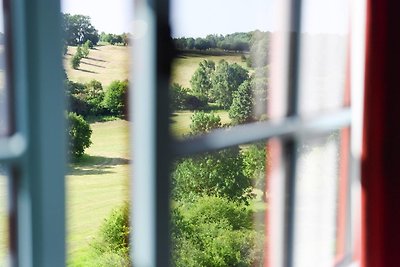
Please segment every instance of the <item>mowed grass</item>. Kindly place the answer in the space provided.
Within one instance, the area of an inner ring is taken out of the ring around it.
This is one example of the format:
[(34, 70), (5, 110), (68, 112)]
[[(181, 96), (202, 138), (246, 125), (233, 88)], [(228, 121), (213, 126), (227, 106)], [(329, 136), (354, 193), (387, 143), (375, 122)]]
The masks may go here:
[(209, 55), (202, 53), (191, 53), (187, 52), (180, 55), (173, 61), (172, 67), (171, 80), (171, 84), (177, 83), (187, 88), (191, 88), (190, 80), (195, 71), (198, 67), (200, 62), (204, 60), (213, 60), (216, 64), (223, 59), (231, 64), (236, 63), (247, 69), (246, 62), (243, 62), (241, 58), (241, 54), (235, 53), (227, 53), (219, 55)]
[(90, 124), (93, 131), (92, 136), (92, 146), (86, 150), (86, 154), (80, 163), (71, 164), (70, 174), (66, 177), (67, 197), (67, 228), (68, 266), (89, 266), (90, 257), (91, 255), (90, 244), (99, 232), (99, 229), (105, 218), (107, 218), (112, 210), (128, 200), (129, 193), (129, 148), (128, 144), (129, 140), (128, 122), (121, 120)]
[(123, 80), (128, 79), (131, 59), (130, 54), (130, 47), (106, 45), (104, 46), (96, 46), (95, 49), (91, 49), (88, 58), (81, 59), (80, 67), (75, 71), (71, 66), (71, 58), (75, 53), (77, 47), (68, 46), (68, 54), (64, 56), (64, 67), (70, 80), (83, 83), (88, 82), (94, 79), (100, 81), (105, 88), (114, 80)]

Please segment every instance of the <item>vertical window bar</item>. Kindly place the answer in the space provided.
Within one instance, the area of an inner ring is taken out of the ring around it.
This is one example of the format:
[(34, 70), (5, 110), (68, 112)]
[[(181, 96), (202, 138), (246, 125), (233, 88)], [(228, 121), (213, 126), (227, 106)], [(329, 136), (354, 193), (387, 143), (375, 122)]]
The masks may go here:
[(64, 179), (66, 158), (64, 93), (62, 83), (60, 8), (60, 1), (46, 0), (12, 0), (11, 5), (11, 17), (13, 52), (13, 73), (12, 82), (15, 92), (16, 129), (26, 140), (28, 149), (22, 160), (17, 163), (13, 178), (17, 194), (17, 203), (18, 261), (17, 266), (39, 266), (48, 267), (65, 265), (65, 206)]
[(133, 118), (133, 130), (132, 141), (133, 153), (132, 214), (132, 249), (133, 266), (168, 266), (170, 253), (169, 248), (170, 239), (169, 232), (169, 179), (171, 154), (169, 149), (170, 143), (168, 119), (169, 114), (168, 90), (172, 45), (170, 41), (169, 18), (169, 1), (155, 0), (139, 0), (135, 2), (134, 57), (134, 64), (132, 77), (134, 89), (131, 95), (131, 118)]
[[(285, 191), (286, 197), (285, 210), (284, 247), (283, 262), (285, 267), (289, 267), (293, 266), (294, 245), (295, 194), (296, 183), (295, 179), (296, 175), (297, 147), (297, 142), (296, 138), (291, 138), (283, 141), (284, 156), (284, 160), (286, 168), (286, 180)], [(290, 5), (289, 41), (288, 74), (288, 80), (287, 117), (294, 117), (298, 116), (298, 101), (299, 92), (298, 83), (300, 43), (301, 17), (301, 12), (302, 0), (291, 0)]]

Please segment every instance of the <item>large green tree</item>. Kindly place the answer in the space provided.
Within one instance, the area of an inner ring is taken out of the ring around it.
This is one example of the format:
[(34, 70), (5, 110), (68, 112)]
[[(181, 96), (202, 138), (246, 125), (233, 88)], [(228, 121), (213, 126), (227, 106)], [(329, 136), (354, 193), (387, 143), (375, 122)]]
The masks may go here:
[(215, 69), (215, 65), (214, 61), (210, 60), (204, 60), (200, 62), (198, 67), (191, 78), (190, 82), (192, 91), (195, 95), (198, 95), (208, 97), (209, 92), (212, 86), (211, 78)]
[(99, 36), (98, 32), (92, 24), (89, 16), (79, 15), (72, 15), (68, 14), (63, 14), (63, 19), (62, 23), (64, 34), (65, 41), (69, 45), (80, 45), (84, 44), (88, 40), (92, 41), (93, 46), (97, 44), (99, 40)]
[(230, 64), (224, 60), (221, 60), (218, 64), (211, 78), (212, 83), (212, 87), (210, 91), (210, 99), (213, 100), (223, 108), (227, 109), (231, 106), (233, 98), (233, 94), (243, 82), (249, 79), (248, 71), (236, 63)]
[(233, 101), (231, 106), (229, 110), (229, 116), (231, 119), (233, 124), (240, 124), (252, 121), (253, 117), (254, 102), (252, 86), (251, 81), (247, 80), (240, 85), (237, 91), (233, 92)]

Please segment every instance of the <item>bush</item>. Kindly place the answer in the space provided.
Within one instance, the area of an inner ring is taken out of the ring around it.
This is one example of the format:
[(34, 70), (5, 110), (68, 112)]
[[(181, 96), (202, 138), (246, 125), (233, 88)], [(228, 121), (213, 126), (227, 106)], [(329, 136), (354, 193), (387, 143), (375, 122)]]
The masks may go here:
[(68, 129), (69, 145), (69, 155), (76, 159), (80, 157), (84, 154), (84, 150), (89, 147), (92, 143), (90, 139), (92, 131), (89, 124), (84, 120), (82, 116), (78, 115), (75, 113), (70, 112), (68, 115), (68, 121), (69, 125)]
[(189, 89), (185, 88), (184, 89), (181, 85), (174, 83), (170, 88), (170, 96), (171, 110), (197, 110), (201, 109), (206, 108), (208, 104), (208, 100), (206, 97), (202, 96), (198, 96), (192, 95), (188, 93)]
[(257, 235), (256, 231), (252, 229), (252, 215), (251, 210), (242, 204), (236, 203), (220, 197), (203, 197), (191, 204), (181, 204), (174, 208), (172, 214), (172, 225), (171, 229), (172, 237), (172, 257), (174, 265), (179, 267), (204, 266), (255, 266), (256, 263), (262, 262), (262, 243), (263, 235)]
[(80, 55), (76, 54), (71, 58), (71, 65), (73, 69), (78, 69), (80, 65), (81, 57)]
[(105, 94), (103, 103), (105, 107), (109, 110), (111, 114), (116, 115), (123, 115), (125, 112), (127, 107), (126, 106), (127, 101), (128, 85), (128, 81), (126, 80), (124, 81), (113, 81), (108, 88)]
[(212, 111), (211, 113), (207, 113), (202, 111), (198, 112), (195, 112), (191, 117), (191, 125), (190, 123), (191, 134), (194, 134), (205, 133), (217, 128), (221, 127), (221, 118), (217, 115), (215, 115)]
[(127, 202), (124, 205), (113, 210), (108, 218), (102, 223), (100, 230), (99, 235), (92, 245), (96, 252), (100, 257), (101, 261), (104, 266), (131, 266), (129, 256), (129, 236), (130, 232), (129, 211), (129, 206)]

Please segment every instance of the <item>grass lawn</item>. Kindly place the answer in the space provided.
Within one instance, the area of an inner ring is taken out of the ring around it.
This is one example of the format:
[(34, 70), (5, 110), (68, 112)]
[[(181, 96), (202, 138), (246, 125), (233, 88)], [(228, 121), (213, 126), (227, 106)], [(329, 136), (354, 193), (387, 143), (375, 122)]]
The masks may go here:
[(88, 82), (94, 79), (100, 81), (105, 88), (114, 80), (123, 80), (128, 79), (129, 75), (131, 57), (130, 56), (129, 47), (106, 45), (104, 46), (96, 46), (95, 49), (90, 49), (90, 52), (87, 58), (82, 59), (79, 69), (76, 70), (72, 69), (70, 61), (72, 56), (76, 51), (76, 47), (69, 46), (67, 55), (64, 58), (64, 67), (70, 80), (77, 82)]
[(98, 232), (99, 227), (112, 210), (128, 200), (129, 182), (128, 183), (129, 169), (128, 122), (121, 120), (91, 124), (92, 130), (92, 146), (86, 151), (87, 155), (85, 155), (81, 162), (72, 165), (69, 174), (66, 178), (67, 196), (67, 224), (68, 266), (88, 266), (90, 259), (90, 243)]
[(184, 53), (174, 60), (172, 67), (171, 84), (177, 83), (187, 88), (191, 88), (190, 80), (195, 71), (198, 67), (199, 63), (205, 59), (209, 60), (213, 60), (216, 64), (223, 59), (230, 63), (236, 63), (247, 69), (246, 63), (241, 60), (241, 54), (232, 53), (220, 55), (210, 55), (198, 53)]

